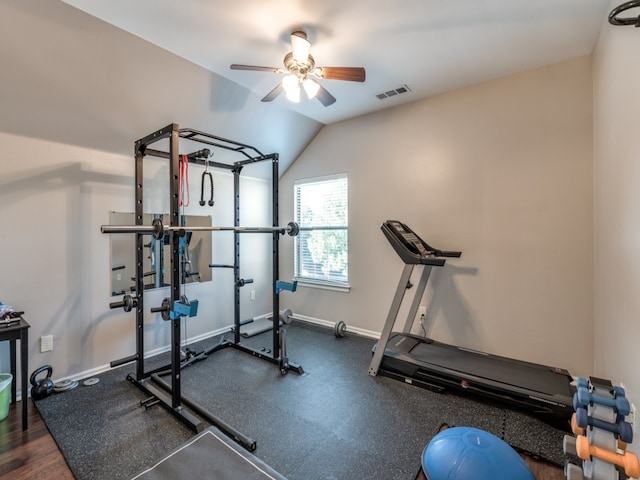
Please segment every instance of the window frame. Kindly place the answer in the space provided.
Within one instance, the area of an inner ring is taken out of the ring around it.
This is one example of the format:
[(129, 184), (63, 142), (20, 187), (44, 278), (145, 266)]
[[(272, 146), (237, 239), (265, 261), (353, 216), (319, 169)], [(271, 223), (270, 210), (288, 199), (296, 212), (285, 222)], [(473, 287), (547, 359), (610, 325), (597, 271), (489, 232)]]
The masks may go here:
[[(319, 227), (324, 230), (346, 231), (346, 257), (347, 273), (345, 282), (336, 280), (314, 278), (309, 276), (303, 276), (301, 271), (300, 244), (301, 240), (300, 235), (306, 231), (301, 229), (300, 234), (294, 238), (294, 278), (300, 285), (324, 289), (347, 292), (350, 290), (349, 275), (349, 183), (347, 172), (338, 174), (316, 177), (295, 180), (293, 189), (294, 201), (294, 218), (301, 228), (310, 227)], [(312, 185), (322, 183), (330, 182), (343, 179), (346, 183), (345, 189), (346, 191), (346, 225), (305, 225), (300, 220), (299, 188), (305, 185)]]

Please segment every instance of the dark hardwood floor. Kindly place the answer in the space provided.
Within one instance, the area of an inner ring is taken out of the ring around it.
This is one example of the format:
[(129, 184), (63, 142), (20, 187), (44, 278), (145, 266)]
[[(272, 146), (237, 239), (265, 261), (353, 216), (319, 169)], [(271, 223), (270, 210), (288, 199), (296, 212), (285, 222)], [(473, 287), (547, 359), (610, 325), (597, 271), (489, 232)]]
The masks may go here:
[[(0, 480), (31, 480), (44, 479), (69, 480), (74, 479), (73, 475), (32, 401), (28, 399), (28, 410), (29, 428), (24, 433), (21, 428), (21, 403), (11, 405), (9, 415), (6, 419), (0, 422)], [(565, 478), (562, 468), (533, 460), (525, 456), (525, 460), (537, 480), (561, 480)]]
[(63, 480), (74, 479), (73, 475), (32, 401), (28, 399), (28, 414), (29, 426), (27, 430), (23, 432), (21, 418), (22, 407), (20, 402), (10, 406), (9, 416), (4, 420), (0, 422), (0, 480), (14, 480), (59, 479)]
[(565, 480), (564, 470), (563, 468), (543, 462), (532, 459), (526, 455), (522, 455), (522, 457), (536, 479), (537, 480)]

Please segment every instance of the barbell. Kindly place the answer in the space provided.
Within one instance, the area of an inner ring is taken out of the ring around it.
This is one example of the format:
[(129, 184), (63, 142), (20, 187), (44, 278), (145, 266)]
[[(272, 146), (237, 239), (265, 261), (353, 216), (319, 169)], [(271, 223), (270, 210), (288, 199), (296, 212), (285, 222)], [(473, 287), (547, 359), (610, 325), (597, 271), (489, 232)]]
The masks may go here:
[(297, 236), (300, 230), (311, 230), (313, 227), (305, 227), (301, 228), (296, 222), (290, 222), (285, 226), (263, 227), (244, 227), (236, 226), (232, 227), (212, 226), (196, 226), (192, 227), (180, 226), (168, 226), (163, 224), (161, 219), (155, 218), (150, 226), (140, 225), (101, 225), (101, 232), (107, 234), (149, 234), (159, 241), (166, 233), (173, 232), (178, 232), (179, 236), (184, 236), (187, 231), (232, 231), (242, 233), (272, 233), (276, 232), (282, 234), (286, 233), (290, 236)]

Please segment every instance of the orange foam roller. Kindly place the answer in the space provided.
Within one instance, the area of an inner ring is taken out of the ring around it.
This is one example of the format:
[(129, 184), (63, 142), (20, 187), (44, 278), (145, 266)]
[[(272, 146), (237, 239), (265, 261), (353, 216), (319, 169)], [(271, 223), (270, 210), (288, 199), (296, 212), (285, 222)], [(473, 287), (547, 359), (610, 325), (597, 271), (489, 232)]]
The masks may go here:
[(576, 450), (578, 457), (584, 460), (589, 460), (594, 457), (623, 468), (626, 474), (631, 477), (636, 478), (640, 477), (640, 462), (637, 456), (632, 452), (627, 451), (621, 454), (596, 446), (590, 445), (588, 438), (584, 436), (578, 436), (576, 439)]

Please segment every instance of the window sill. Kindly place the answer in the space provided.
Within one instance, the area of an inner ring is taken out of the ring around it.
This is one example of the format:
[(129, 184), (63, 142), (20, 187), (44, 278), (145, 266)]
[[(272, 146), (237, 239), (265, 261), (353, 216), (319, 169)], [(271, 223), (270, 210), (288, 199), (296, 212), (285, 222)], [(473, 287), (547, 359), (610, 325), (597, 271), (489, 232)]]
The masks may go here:
[(350, 285), (339, 284), (327, 282), (315, 281), (313, 280), (296, 278), (298, 287), (314, 288), (339, 292), (348, 293), (350, 292)]

